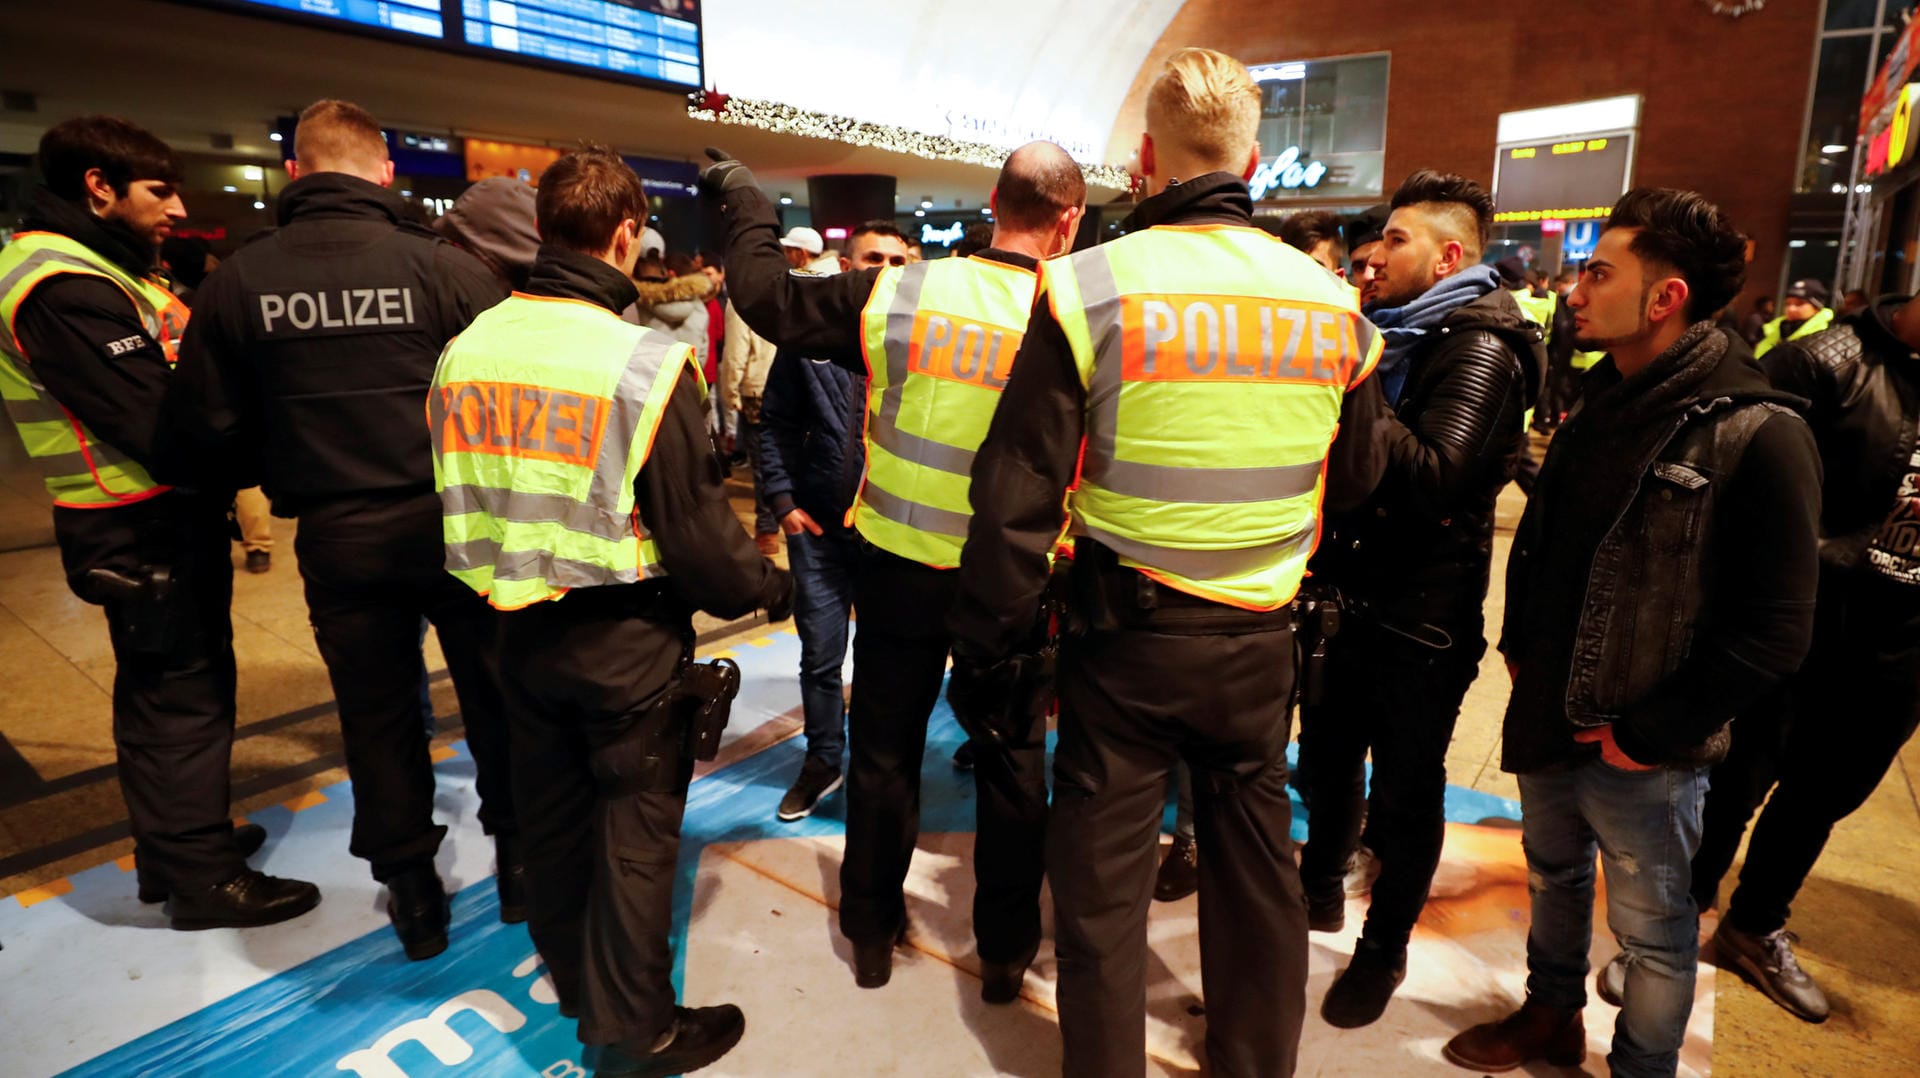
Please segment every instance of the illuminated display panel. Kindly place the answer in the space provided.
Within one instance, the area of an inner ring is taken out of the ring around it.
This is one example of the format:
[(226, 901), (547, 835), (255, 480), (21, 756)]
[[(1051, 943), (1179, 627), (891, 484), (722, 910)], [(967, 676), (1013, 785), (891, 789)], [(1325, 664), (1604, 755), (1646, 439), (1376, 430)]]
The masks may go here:
[(1495, 180), (1496, 221), (1501, 223), (1605, 217), (1628, 185), (1633, 161), (1633, 132), (1619, 132), (1608, 135), (1572, 136), (1498, 147)]
[(633, 0), (462, 0), (465, 43), (480, 48), (694, 88), (701, 86), (700, 27), (690, 4)]
[(422, 36), (437, 40), (444, 38), (444, 24), (441, 0), (229, 0), (220, 6), (243, 8), (264, 8), (354, 25)]

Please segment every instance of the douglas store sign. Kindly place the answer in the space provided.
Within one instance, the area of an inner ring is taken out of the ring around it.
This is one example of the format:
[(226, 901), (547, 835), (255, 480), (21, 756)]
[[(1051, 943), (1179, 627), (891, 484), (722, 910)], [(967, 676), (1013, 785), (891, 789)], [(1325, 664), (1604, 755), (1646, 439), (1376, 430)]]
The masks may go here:
[(1262, 91), (1262, 119), (1257, 133), (1264, 156), (1250, 184), (1255, 200), (1377, 197), (1382, 193), (1389, 65), (1388, 53), (1260, 65), (1250, 68)]

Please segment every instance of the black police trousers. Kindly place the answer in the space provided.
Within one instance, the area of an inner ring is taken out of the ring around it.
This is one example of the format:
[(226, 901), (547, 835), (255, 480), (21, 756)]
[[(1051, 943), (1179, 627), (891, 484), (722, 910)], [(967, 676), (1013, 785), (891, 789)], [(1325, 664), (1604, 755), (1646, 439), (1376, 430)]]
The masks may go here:
[[(840, 928), (844, 936), (860, 944), (892, 939), (905, 919), (904, 884), (919, 831), (920, 789), (928, 722), (942, 690), (951, 640), (944, 620), (956, 597), (957, 573), (910, 561), (863, 543), (855, 574), (854, 678), (849, 718), (846, 849), (841, 870)], [(1005, 755), (983, 750), (975, 756), (976, 807), (974, 929), (982, 960), (1013, 963), (1029, 957), (1041, 939), (1039, 895), (1043, 875), (1046, 804), (1044, 730), (1038, 730), (1031, 745)]]
[(668, 607), (660, 585), (646, 584), (574, 590), (562, 599), (500, 614), (495, 651), (513, 725), (514, 777), (525, 862), (530, 933), (554, 985), (563, 1013), (579, 1016), (578, 1038), (588, 1045), (630, 1041), (649, 1046), (673, 1019), (672, 955), (669, 944), (674, 884), (687, 786), (603, 796), (593, 773), (595, 751), (621, 738), (662, 733), (639, 725), (673, 721), (648, 710), (692, 651), (691, 614)]
[[(54, 524), (70, 586), (83, 600), (100, 601), (84, 581), (88, 569), (104, 568), (134, 579), (163, 568), (172, 580), (164, 611), (132, 609), (138, 602), (117, 598), (103, 603), (116, 663), (112, 711), (117, 770), (142, 875), (173, 890), (198, 890), (230, 880), (247, 866), (233, 843), (229, 812), (231, 748), (234, 734), (236, 673), (230, 617), (232, 574), (224, 500), (173, 491), (122, 507), (83, 510), (55, 507)], [(159, 636), (132, 631), (134, 620), (163, 619), (165, 628)]]
[(1692, 891), (1700, 909), (1713, 907), (1748, 822), (1764, 800), (1725, 918), (1737, 929), (1760, 936), (1786, 926), (1794, 899), (1820, 857), (1835, 825), (1867, 802), (1920, 724), (1920, 594), (1909, 587), (1869, 578), (1864, 570), (1846, 584), (1823, 580), (1817, 604), (1814, 640), (1806, 665), (1769, 702), (1733, 721), (1729, 755), (1713, 768), (1702, 820), (1702, 839), (1692, 863)]
[(1292, 633), (1284, 628), (1227, 635), (1177, 635), (1143, 629), (1097, 631), (1064, 640), (1059, 679), (1061, 712), (1054, 765), (1055, 787), (1046, 862), (1054, 899), (1059, 1006), (1066, 1075), (1112, 1078), (1145, 1074), (1145, 1012), (1149, 957), (1147, 928), (1169, 772), (1181, 758), (1192, 768), (1200, 862), (1199, 925), (1210, 1072), (1222, 1078), (1283, 1078), (1294, 1070), (1304, 1014), (1308, 939), (1306, 909), (1292, 850), (1285, 756), (1294, 673)]
[(431, 862), (447, 830), (432, 819), (435, 784), (419, 701), (423, 667), (419, 643), (422, 617), (434, 624), (458, 698), (468, 746), (476, 765), (481, 822), (489, 834), (513, 834), (515, 814), (509, 782), (508, 733), (495, 677), (486, 660), (495, 616), (483, 598), (445, 572), (440, 501), (431, 490), (419, 494), (342, 498), (301, 507), (295, 546), (315, 637), (335, 694), (355, 804), (349, 851), (370, 863), (376, 881)]
[[(1342, 895), (1347, 863), (1359, 842), (1362, 821), (1381, 870), (1372, 890), (1363, 937), (1387, 948), (1404, 947), (1423, 908), (1441, 856), (1445, 833), (1446, 754), (1464, 697), (1486, 647), (1479, 622), (1445, 626), (1453, 645), (1443, 650), (1420, 644), (1359, 615), (1349, 615), (1339, 636), (1329, 641), (1325, 684), (1320, 705), (1302, 708), (1302, 760), (1310, 758), (1309, 837), (1299, 866), (1307, 894), (1321, 896)], [(1364, 766), (1370, 747), (1373, 760), (1372, 791), (1369, 797)]]

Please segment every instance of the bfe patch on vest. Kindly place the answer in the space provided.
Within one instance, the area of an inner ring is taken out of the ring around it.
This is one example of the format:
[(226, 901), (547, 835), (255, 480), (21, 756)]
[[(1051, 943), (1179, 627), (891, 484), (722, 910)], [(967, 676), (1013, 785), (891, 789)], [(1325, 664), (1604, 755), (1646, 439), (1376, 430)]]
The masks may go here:
[(1355, 313), (1336, 306), (1221, 295), (1130, 294), (1122, 297), (1122, 376), (1125, 381), (1272, 381), (1346, 386), (1362, 358), (1354, 326)]
[(410, 286), (249, 293), (248, 306), (256, 338), (278, 339), (404, 331), (419, 328), (415, 296)]
[(592, 468), (598, 458), (612, 401), (607, 398), (523, 384), (496, 382), (454, 382), (438, 388), (445, 416), (440, 442), (443, 453), (475, 453), (531, 459)]

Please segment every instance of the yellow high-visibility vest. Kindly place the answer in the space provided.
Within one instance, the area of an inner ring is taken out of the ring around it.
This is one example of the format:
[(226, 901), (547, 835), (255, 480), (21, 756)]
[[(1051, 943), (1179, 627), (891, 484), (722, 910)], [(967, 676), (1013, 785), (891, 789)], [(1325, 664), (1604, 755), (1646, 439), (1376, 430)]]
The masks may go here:
[(137, 502), (171, 489), (154, 481), (143, 466), (99, 438), (55, 399), (33, 374), (31, 360), (19, 343), (15, 323), (22, 305), (34, 288), (59, 275), (72, 274), (100, 277), (119, 287), (127, 296), (148, 336), (161, 346), (169, 366), (177, 362), (177, 345), (188, 321), (188, 310), (158, 278), (136, 277), (76, 239), (53, 232), (25, 232), (0, 252), (0, 394), (9, 415), (56, 505), (69, 508), (105, 508)]
[(668, 335), (636, 326), (594, 303), (516, 293), (478, 318), (443, 351), (427, 401), (436, 485), (442, 499), (447, 570), (501, 609), (515, 609), (559, 597), (570, 589), (634, 582), (664, 574), (657, 547), (641, 526), (633, 489), (681, 372), (693, 361), (693, 349)]
[(1172, 588), (1245, 609), (1271, 611), (1292, 601), (1318, 539), (1325, 464), (1346, 393), (1371, 373), (1382, 351), (1381, 337), (1359, 312), (1355, 295), (1305, 255), (1256, 228), (1234, 226), (1160, 226), (1042, 265), (1041, 289), (1069, 344), (1089, 397), (1082, 481), (1071, 496), (1072, 532), (1101, 541), (1129, 565)]
[[(1804, 321), (1786, 340), (1797, 340), (1825, 330), (1830, 327), (1836, 315), (1832, 307), (1824, 307), (1812, 317)], [(1759, 358), (1782, 343), (1782, 333), (1786, 316), (1782, 315), (1766, 323), (1762, 339), (1754, 347), (1754, 357)]]
[(870, 542), (901, 557), (938, 568), (957, 568), (970, 519), (969, 485), (973, 457), (984, 438), (1023, 337), (1038, 280), (1033, 271), (977, 257), (923, 262), (881, 272), (863, 313), (863, 349), (869, 369), (865, 430), (866, 464), (860, 491), (846, 521)]

